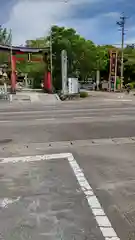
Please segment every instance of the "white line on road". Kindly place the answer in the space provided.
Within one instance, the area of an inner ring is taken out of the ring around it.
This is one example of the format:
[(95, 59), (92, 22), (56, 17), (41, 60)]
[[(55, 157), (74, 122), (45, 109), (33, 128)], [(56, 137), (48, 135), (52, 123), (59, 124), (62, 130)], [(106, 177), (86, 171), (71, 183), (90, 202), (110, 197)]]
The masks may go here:
[(77, 117), (72, 117), (74, 120), (77, 119), (75, 120), (80, 119), (92, 119), (96, 117), (94, 116), (95, 117), (87, 116), (79, 116)]
[(72, 154), (68, 157), (68, 160), (73, 171), (83, 192), (84, 192), (86, 198), (88, 202), (89, 207), (90, 207), (98, 225), (101, 231), (103, 236), (104, 236), (105, 240), (120, 240), (117, 235), (110, 222), (108, 218), (104, 212), (103, 208), (102, 208), (98, 199), (94, 193), (93, 189), (92, 188), (86, 179), (83, 172), (74, 158)]
[(135, 120), (135, 116), (121, 115), (110, 115), (112, 116), (108, 116), (108, 118), (101, 116), (82, 116), (66, 118), (57, 117), (53, 118), (46, 118), (24, 119), (5, 120), (0, 120), (0, 123), (4, 125), (9, 124), (17, 124), (17, 125), (21, 124), (21, 126), (27, 126), (46, 124), (59, 124), (72, 123), (81, 122), (85, 123), (84, 122), (88, 123), (93, 122), (109, 122), (122, 121), (124, 122), (129, 121), (133, 121)]
[(10, 163), (25, 162), (32, 162), (45, 160), (58, 159), (63, 158), (67, 158), (72, 154), (70, 153), (60, 153), (58, 154), (39, 155), (29, 156), (11, 157), (5, 158), (0, 158), (0, 164), (3, 163)]
[(0, 115), (18, 115), (39, 114), (59, 113), (74, 112), (72, 113), (77, 112), (85, 112), (92, 111), (96, 112), (101, 111), (112, 111), (110, 110), (114, 111), (116, 110), (120, 111), (129, 110), (133, 110), (134, 112), (135, 108), (134, 106), (132, 107), (113, 107), (109, 108), (111, 107), (101, 108), (103, 107), (97, 108), (87, 108), (71, 109), (58, 109), (48, 110), (44, 109), (46, 110), (42, 110), (26, 111), (12, 111), (8, 112), (4, 111), (0, 111)]
[(92, 212), (105, 240), (120, 240), (112, 226), (110, 221), (106, 215), (101, 205), (92, 188), (85, 177), (83, 172), (76, 161), (71, 153), (62, 153), (58, 154), (42, 155), (30, 156), (16, 157), (6, 158), (2, 158), (0, 159), (0, 163), (16, 163), (20, 161), (23, 162), (28, 162), (46, 160), (57, 159), (64, 158), (68, 159), (68, 161), (74, 173), (83, 192), (87, 200), (89, 206), (92, 211)]
[(30, 121), (28, 122), (35, 121), (53, 121), (57, 119), (58, 118), (38, 118), (40, 119), (37, 118), (35, 119), (22, 119), (24, 120), (19, 119), (15, 120), (17, 119), (11, 120), (0, 120), (0, 123), (9, 123), (22, 122), (26, 122)]
[(107, 102), (105, 101), (109, 102), (107, 101), (118, 102), (131, 102), (133, 100), (131, 99), (104, 99), (103, 101)]
[(6, 198), (0, 199), (0, 208), (8, 208), (8, 205), (11, 204), (18, 202), (20, 199), (20, 197), (15, 198), (17, 199)]

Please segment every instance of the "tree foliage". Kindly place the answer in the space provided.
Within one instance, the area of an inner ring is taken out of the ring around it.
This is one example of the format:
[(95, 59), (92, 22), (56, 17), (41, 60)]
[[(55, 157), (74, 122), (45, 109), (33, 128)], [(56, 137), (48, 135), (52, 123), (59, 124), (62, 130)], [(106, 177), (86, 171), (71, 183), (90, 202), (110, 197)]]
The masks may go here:
[[(109, 45), (99, 46), (95, 45), (91, 40), (87, 40), (78, 34), (75, 30), (71, 28), (67, 28), (63, 27), (53, 26), (51, 29), (51, 36), (43, 37), (36, 39), (26, 41), (26, 46), (30, 47), (45, 48), (50, 46), (50, 39), (52, 44), (52, 60), (53, 84), (56, 90), (62, 89), (61, 88), (61, 51), (66, 49), (68, 60), (68, 77), (77, 77), (83, 82), (96, 75), (96, 70), (100, 70), (101, 76), (107, 80), (109, 76), (109, 64), (110, 66), (109, 52), (114, 46)], [(135, 81), (135, 45), (133, 44), (131, 45), (127, 45), (124, 49), (124, 78), (125, 82)], [(27, 75), (36, 79), (41, 78), (43, 79), (46, 68), (45, 63), (28, 63), (27, 59), (23, 62), (18, 62), (17, 67), (19, 71), (24, 72), (29, 74)], [(7, 30), (0, 27), (0, 44), (10, 44), (11, 37)], [(117, 48), (118, 52), (118, 70), (120, 67), (121, 49)], [(5, 53), (0, 53), (0, 64), (3, 60), (4, 63)], [(120, 75), (120, 71), (118, 71), (118, 75)]]
[[(7, 29), (6, 28), (2, 28), (1, 24), (0, 27), (0, 44), (3, 45), (10, 45), (11, 43), (11, 33), (7, 31)], [(8, 61), (8, 53), (2, 52), (0, 54), (0, 64), (2, 64)]]
[(11, 36), (11, 32), (8, 32), (6, 28), (3, 28), (0, 24), (0, 44), (5, 45), (10, 45), (11, 43), (11, 39), (12, 41)]
[[(110, 60), (109, 55), (109, 51), (117, 47), (110, 45), (97, 46), (91, 41), (85, 39), (78, 34), (75, 30), (71, 28), (67, 28), (63, 27), (53, 26), (51, 30), (52, 47), (53, 69), (53, 84), (56, 89), (61, 89), (61, 52), (63, 49), (67, 51), (68, 61), (68, 77), (72, 76), (73, 77), (78, 77), (80, 81), (86, 81), (91, 77), (95, 76), (96, 70), (100, 70), (102, 77), (108, 80), (109, 74)], [(135, 81), (135, 45), (133, 44), (125, 47), (124, 52), (124, 76), (125, 82), (131, 81)], [(50, 35), (45, 38), (36, 39), (36, 40), (29, 41), (29, 46), (38, 47), (48, 46), (50, 39)], [(118, 53), (118, 75), (120, 75), (120, 67), (121, 49), (117, 48)]]
[[(87, 78), (91, 76), (91, 74), (95, 67), (96, 55), (96, 47), (92, 41), (88, 41), (83, 38), (78, 34), (77, 34), (75, 30), (71, 28), (67, 29), (63, 27), (53, 26), (51, 30), (52, 36), (53, 67), (53, 72), (54, 86), (57, 90), (61, 88), (61, 53), (62, 49), (67, 51), (68, 61), (68, 76), (77, 77), (82, 80), (86, 80)], [(47, 40), (51, 39), (48, 35)]]

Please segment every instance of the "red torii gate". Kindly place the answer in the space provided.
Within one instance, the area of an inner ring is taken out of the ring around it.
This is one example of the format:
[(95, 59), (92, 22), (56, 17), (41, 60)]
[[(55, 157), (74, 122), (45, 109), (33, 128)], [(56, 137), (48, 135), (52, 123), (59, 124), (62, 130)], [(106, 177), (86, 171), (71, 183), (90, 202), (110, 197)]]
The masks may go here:
[[(17, 59), (16, 55), (19, 54), (37, 54), (41, 53), (43, 56), (43, 51), (45, 56), (42, 57), (45, 62), (46, 60), (47, 66), (47, 72), (45, 72), (43, 84), (43, 87), (46, 92), (51, 93), (52, 91), (52, 87), (51, 74), (49, 68), (49, 64), (47, 58), (49, 52), (48, 49), (40, 48), (34, 48), (24, 47), (8, 46), (0, 45), (0, 51), (9, 52), (10, 52), (11, 60), (11, 67), (12, 71), (11, 76), (11, 87), (12, 93), (15, 93), (16, 91), (16, 63)], [(39, 61), (39, 59), (35, 59), (34, 61)]]

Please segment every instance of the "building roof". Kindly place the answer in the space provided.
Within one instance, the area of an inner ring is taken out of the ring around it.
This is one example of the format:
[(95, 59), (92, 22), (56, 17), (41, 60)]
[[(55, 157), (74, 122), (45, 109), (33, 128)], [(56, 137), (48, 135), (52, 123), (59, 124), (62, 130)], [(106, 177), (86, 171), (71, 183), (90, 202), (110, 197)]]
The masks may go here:
[[(44, 51), (48, 52), (48, 48), (32, 48), (28, 47), (16, 46), (12, 46), (12, 51), (14, 52), (18, 51), (16, 52), (32, 53), (40, 53)], [(0, 51), (11, 51), (11, 46), (4, 45), (0, 45)]]

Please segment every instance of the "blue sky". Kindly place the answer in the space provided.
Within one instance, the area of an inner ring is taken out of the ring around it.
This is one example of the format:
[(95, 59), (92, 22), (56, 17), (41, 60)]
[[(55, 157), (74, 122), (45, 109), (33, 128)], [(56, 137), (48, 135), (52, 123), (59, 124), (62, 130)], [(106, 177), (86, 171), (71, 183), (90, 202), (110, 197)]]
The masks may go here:
[(1, 5), (0, 10), (0, 23), (9, 29), (12, 28), (13, 36), (13, 43), (18, 45), (24, 44), (26, 39), (32, 39), (46, 35), (50, 29), (51, 25), (57, 24), (61, 26), (72, 27), (76, 29), (82, 36), (93, 41), (97, 44), (120, 44), (120, 33), (116, 24), (116, 21), (118, 21), (121, 13), (124, 11), (126, 16), (128, 16), (126, 27), (127, 31), (126, 32), (125, 41), (129, 43), (135, 43), (135, 5), (133, 0), (70, 0), (0, 0)]

